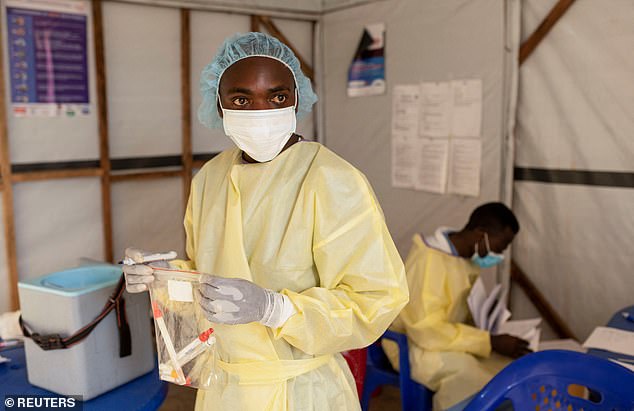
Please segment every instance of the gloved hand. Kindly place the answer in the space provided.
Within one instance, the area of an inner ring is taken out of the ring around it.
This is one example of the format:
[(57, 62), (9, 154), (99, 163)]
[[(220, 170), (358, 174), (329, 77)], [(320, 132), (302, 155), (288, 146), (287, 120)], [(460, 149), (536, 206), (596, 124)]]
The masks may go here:
[(176, 253), (172, 252), (160, 254), (149, 252), (134, 248), (126, 248), (125, 255), (124, 264), (122, 268), (126, 281), (126, 290), (130, 293), (136, 293), (148, 290), (148, 284), (154, 280), (153, 269), (149, 264), (142, 263), (149, 263), (155, 267), (169, 268), (169, 264), (165, 259), (172, 259), (176, 257)]
[(295, 308), (289, 298), (282, 294), (263, 288), (248, 280), (233, 278), (225, 278), (208, 275), (202, 275), (200, 279), (200, 304), (209, 322), (224, 324), (244, 324), (258, 321), (267, 327), (276, 328), (282, 326), (290, 316), (296, 312)]
[(517, 337), (507, 334), (502, 334), (500, 335), (491, 335), (490, 338), (492, 350), (493, 350), (503, 355), (513, 358), (518, 358), (532, 352), (532, 350), (528, 348), (529, 343), (526, 341)]

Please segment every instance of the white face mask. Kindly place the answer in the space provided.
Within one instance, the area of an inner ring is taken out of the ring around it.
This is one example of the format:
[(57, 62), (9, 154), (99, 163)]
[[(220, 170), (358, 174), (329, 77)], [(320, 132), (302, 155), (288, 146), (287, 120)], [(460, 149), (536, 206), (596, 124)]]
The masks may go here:
[(275, 158), (281, 151), (296, 130), (296, 121), (295, 106), (278, 109), (258, 110), (231, 110), (222, 108), (224, 130), (227, 136), (243, 151), (247, 153), (250, 157), (259, 162), (266, 162)]

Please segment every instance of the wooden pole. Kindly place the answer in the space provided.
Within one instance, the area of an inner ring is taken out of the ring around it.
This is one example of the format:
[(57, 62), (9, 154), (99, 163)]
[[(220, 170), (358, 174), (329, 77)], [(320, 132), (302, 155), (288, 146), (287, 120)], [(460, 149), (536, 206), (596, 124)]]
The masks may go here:
[(570, 338), (578, 340), (572, 331), (534, 284), (519, 267), (513, 260), (511, 263), (511, 280), (516, 282), (522, 289), (549, 325), (551, 325), (560, 338)]
[(100, 168), (86, 168), (84, 169), (54, 170), (55, 171), (38, 171), (15, 173), (11, 176), (11, 180), (13, 183), (17, 183), (33, 181), (47, 180), (71, 178), (84, 177), (99, 177), (103, 176), (103, 170)]
[(145, 172), (141, 172), (120, 174), (111, 174), (111, 182), (132, 181), (146, 180), (150, 180), (162, 178), (179, 177), (183, 175), (183, 171), (179, 169), (180, 170), (166, 170)]
[(107, 261), (113, 261), (113, 245), (110, 172), (109, 146), (108, 125), (106, 74), (104, 48), (102, 6), (102, 0), (92, 0), (93, 32), (95, 52), (98, 120), (99, 140), (100, 167), (103, 173), (101, 177), (102, 207), (103, 230), (104, 236), (104, 256)]
[(250, 31), (253, 32), (258, 32), (259, 30), (259, 17), (256, 15), (251, 15), (250, 18)]
[(2, 36), (2, 32), (0, 29), (0, 175), (3, 183), (2, 198), (4, 222), (4, 230), (7, 264), (9, 276), (10, 304), (10, 310), (17, 310), (19, 305), (17, 284), (19, 279), (17, 267), (17, 255), (16, 248), (14, 215), (12, 182), (12, 175), (9, 150), (9, 142), (5, 96), (4, 54), (2, 46), (4, 43)]
[(568, 9), (576, 0), (559, 0), (540, 24), (533, 34), (521, 45), (519, 53), (519, 64), (521, 65), (532, 53), (561, 17), (565, 14)]
[(291, 49), (299, 61), (302, 69), (305, 74), (310, 80), (314, 82), (314, 71), (312, 67), (304, 60), (288, 39), (278, 28), (269, 17), (265, 16), (258, 16), (259, 21), (267, 30), (270, 34), (277, 38)]
[(182, 172), (183, 180), (183, 199), (185, 207), (187, 206), (192, 176), (192, 170), (193, 154), (192, 150), (191, 97), (191, 47), (190, 12), (186, 9), (181, 9), (180, 13), (181, 43), (180, 47), (181, 53), (181, 85), (182, 107), (182, 114), (181, 118), (182, 124), (182, 160), (183, 168)]

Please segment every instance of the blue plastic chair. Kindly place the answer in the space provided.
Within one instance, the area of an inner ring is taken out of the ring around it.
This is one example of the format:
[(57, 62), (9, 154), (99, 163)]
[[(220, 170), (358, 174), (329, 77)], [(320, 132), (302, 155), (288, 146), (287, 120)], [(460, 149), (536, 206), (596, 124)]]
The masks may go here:
[[(432, 398), (433, 392), (410, 378), (410, 370), (407, 337), (402, 334), (387, 330), (377, 342), (368, 347), (367, 364), (361, 403), (362, 411), (367, 411), (372, 394), (377, 388), (383, 385), (392, 385), (400, 388), (402, 411), (430, 411), (432, 407)], [(392, 367), (381, 346), (381, 342), (383, 338), (395, 341), (399, 348), (399, 365), (400, 373), (396, 372)]]
[[(592, 355), (570, 351), (550, 350), (527, 355), (511, 363), (495, 376), (474, 398), (463, 411), (494, 411), (504, 400), (511, 400), (514, 411), (549, 411), (634, 411), (634, 372), (609, 361)], [(572, 383), (588, 388), (590, 392), (589, 400), (568, 394), (568, 388)]]

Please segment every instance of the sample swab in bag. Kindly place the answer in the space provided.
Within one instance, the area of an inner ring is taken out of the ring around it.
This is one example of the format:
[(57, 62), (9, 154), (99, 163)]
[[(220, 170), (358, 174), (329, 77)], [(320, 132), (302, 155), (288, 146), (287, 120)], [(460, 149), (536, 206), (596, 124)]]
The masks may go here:
[(154, 280), (149, 287), (155, 326), (159, 366), (159, 375), (162, 380), (195, 388), (206, 389), (218, 381), (216, 365), (216, 338), (210, 324), (204, 317), (198, 305), (199, 295), (199, 273), (172, 269), (154, 267)]

